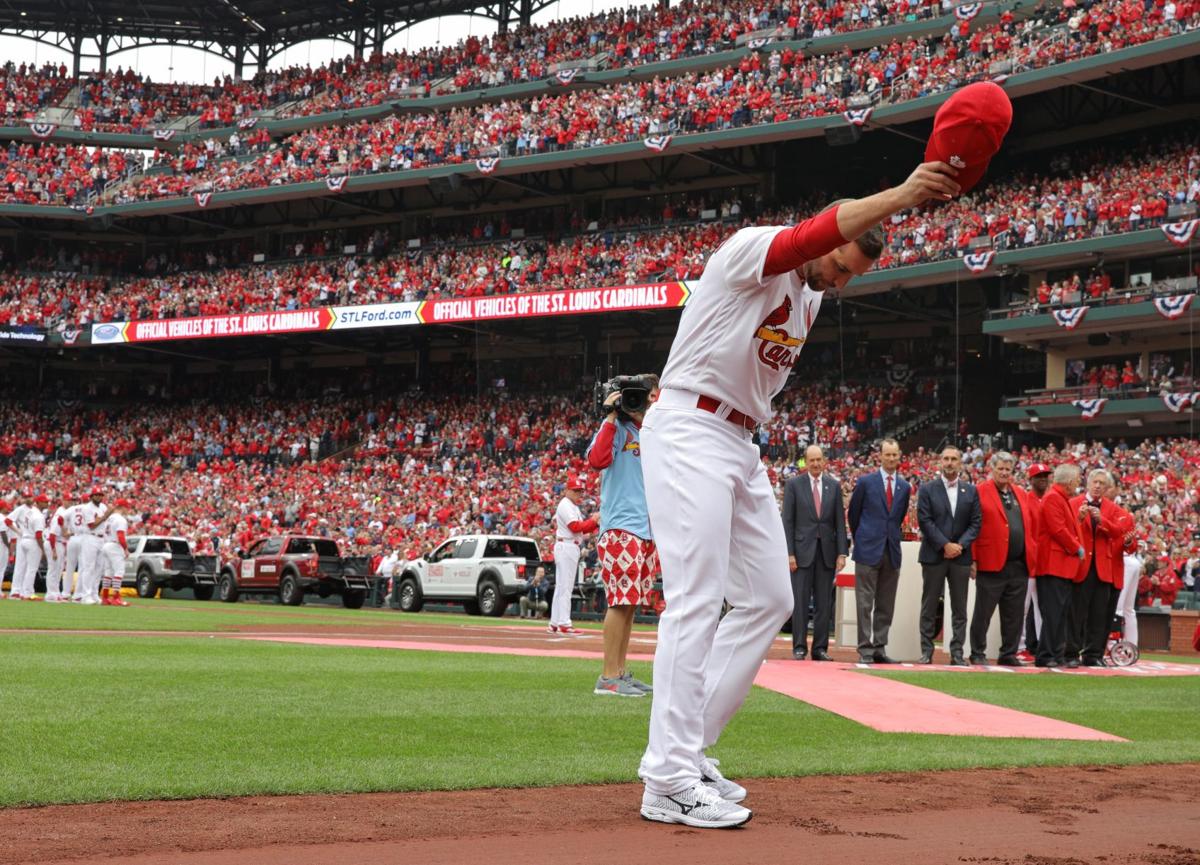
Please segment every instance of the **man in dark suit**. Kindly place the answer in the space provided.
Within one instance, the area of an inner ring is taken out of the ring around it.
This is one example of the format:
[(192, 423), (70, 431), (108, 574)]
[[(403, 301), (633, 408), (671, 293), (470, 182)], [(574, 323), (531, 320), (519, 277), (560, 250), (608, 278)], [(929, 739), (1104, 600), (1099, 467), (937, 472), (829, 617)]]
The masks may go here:
[(859, 477), (852, 493), (848, 513), (854, 551), (859, 661), (863, 663), (896, 663), (884, 653), (892, 619), (901, 563), (901, 527), (908, 508), (911, 487), (897, 472), (900, 460), (900, 447), (895, 439), (883, 439), (880, 445), (881, 470)]
[(961, 479), (961, 451), (953, 446), (944, 448), (940, 456), (941, 478), (923, 484), (918, 490), (918, 521), (922, 537), (919, 555), (923, 577), (920, 625), (921, 663), (931, 663), (934, 649), (935, 624), (943, 587), (948, 583), (951, 603), (952, 636), (950, 645), (951, 665), (968, 666), (963, 654), (967, 628), (967, 601), (971, 567), (971, 546), (978, 534), (981, 522), (980, 502), (974, 485)]
[(821, 447), (812, 444), (805, 451), (806, 472), (788, 481), (785, 487), (783, 519), (791, 572), (794, 600), (792, 627), (793, 657), (800, 661), (806, 657), (810, 599), (814, 599), (812, 658), (817, 661), (832, 660), (827, 651), (832, 613), (834, 576), (845, 565), (848, 549), (845, 513), (840, 484), (824, 472), (826, 461)]

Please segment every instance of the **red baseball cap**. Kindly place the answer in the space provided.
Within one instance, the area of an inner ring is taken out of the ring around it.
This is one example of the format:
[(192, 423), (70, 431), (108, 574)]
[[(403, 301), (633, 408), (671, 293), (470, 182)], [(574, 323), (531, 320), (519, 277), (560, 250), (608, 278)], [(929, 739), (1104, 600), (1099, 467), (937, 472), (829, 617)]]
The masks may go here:
[(1046, 465), (1041, 463), (1037, 463), (1030, 466), (1027, 472), (1028, 478), (1033, 478), (1045, 474), (1050, 474), (1052, 470)]
[(586, 486), (582, 478), (573, 476), (568, 479), (568, 488), (572, 490), (586, 490)]
[(96, 486), (89, 493), (90, 497), (105, 497), (105, 492), (102, 487)]
[(133, 506), (131, 500), (124, 498), (119, 498), (115, 503), (117, 507), (125, 508), (129, 508)]
[(939, 109), (935, 115), (934, 126), (925, 151), (925, 161), (942, 161), (960, 170), (956, 179), (964, 193), (977, 184), (985, 172), (991, 159), (998, 151), (1012, 123), (1012, 106), (1008, 96), (1000, 86), (991, 82), (978, 82), (957, 90)]
[(36, 496), (35, 501), (40, 504), (49, 504), (49, 499), (47, 495), (43, 493)]

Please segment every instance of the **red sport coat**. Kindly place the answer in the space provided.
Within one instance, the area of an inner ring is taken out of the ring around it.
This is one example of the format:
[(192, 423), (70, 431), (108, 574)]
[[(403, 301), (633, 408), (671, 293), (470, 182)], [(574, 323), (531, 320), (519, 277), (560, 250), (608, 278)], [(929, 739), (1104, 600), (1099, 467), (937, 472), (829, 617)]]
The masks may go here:
[(1124, 576), (1125, 537), (1133, 530), (1135, 523), (1132, 514), (1114, 502), (1116, 508), (1114, 521), (1116, 530), (1116, 534), (1108, 538), (1108, 551), (1111, 561), (1111, 572), (1114, 576), (1113, 585), (1116, 590), (1123, 589)]
[[(1110, 499), (1102, 498), (1100, 502), (1100, 520), (1096, 528), (1094, 546), (1092, 533), (1088, 522), (1079, 522), (1078, 516), (1087, 501), (1087, 495), (1080, 495), (1070, 499), (1070, 505), (1076, 519), (1082, 544), (1085, 550), (1085, 557), (1080, 564), (1076, 581), (1081, 582), (1085, 579), (1094, 558), (1099, 579), (1119, 589), (1123, 584), (1123, 537), (1132, 527), (1132, 517), (1127, 522), (1121, 518), (1125, 512)], [(1119, 544), (1122, 551), (1122, 559), (1115, 560), (1112, 551), (1113, 544)]]
[[(979, 534), (972, 547), (972, 556), (978, 570), (984, 572), (994, 572), (1002, 570), (1008, 558), (1009, 528), (1007, 515), (993, 480), (989, 479), (978, 484), (976, 488), (980, 498), (982, 518)], [(1034, 575), (1037, 562), (1037, 513), (1029, 504), (1027, 492), (1013, 484), (1011, 488), (1016, 496), (1021, 511), (1025, 534), (1025, 556), (1030, 575)]]
[(1074, 581), (1077, 577), (1081, 562), (1078, 556), (1078, 550), (1083, 544), (1077, 517), (1078, 509), (1072, 509), (1070, 498), (1056, 485), (1052, 485), (1041, 500), (1038, 527), (1038, 560), (1035, 572), (1036, 576), (1052, 576)]

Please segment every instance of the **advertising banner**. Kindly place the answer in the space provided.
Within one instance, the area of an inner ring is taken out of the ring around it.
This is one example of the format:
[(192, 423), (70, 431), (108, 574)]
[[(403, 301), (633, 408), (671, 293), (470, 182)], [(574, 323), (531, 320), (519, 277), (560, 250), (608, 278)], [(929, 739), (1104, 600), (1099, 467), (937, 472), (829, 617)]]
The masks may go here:
[(424, 324), (612, 312), (635, 310), (680, 308), (686, 304), (691, 292), (685, 282), (676, 281), (644, 285), (581, 289), (565, 291), (423, 301), (418, 311), (419, 320)]

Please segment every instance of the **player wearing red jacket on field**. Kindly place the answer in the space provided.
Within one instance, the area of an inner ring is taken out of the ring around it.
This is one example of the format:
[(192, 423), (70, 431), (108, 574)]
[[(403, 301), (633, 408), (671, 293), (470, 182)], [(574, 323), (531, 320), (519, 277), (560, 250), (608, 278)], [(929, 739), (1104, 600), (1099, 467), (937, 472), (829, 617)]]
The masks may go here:
[(1076, 510), (1072, 508), (1070, 498), (1078, 486), (1080, 473), (1076, 464), (1064, 463), (1054, 470), (1054, 483), (1041, 500), (1038, 523), (1037, 554), (1037, 594), (1042, 616), (1042, 629), (1039, 641), (1036, 664), (1040, 667), (1059, 667), (1065, 663), (1066, 640), (1072, 589), (1085, 553)]
[(1066, 666), (1105, 666), (1103, 659), (1114, 606), (1113, 594), (1123, 582), (1123, 561), (1115, 560), (1112, 550), (1113, 543), (1123, 544), (1125, 534), (1132, 529), (1132, 518), (1104, 494), (1112, 484), (1112, 475), (1102, 468), (1089, 472), (1086, 494), (1073, 498), (1070, 503), (1078, 523), (1081, 540), (1085, 553), (1076, 576), (1072, 596), (1072, 615), (1067, 637)]

